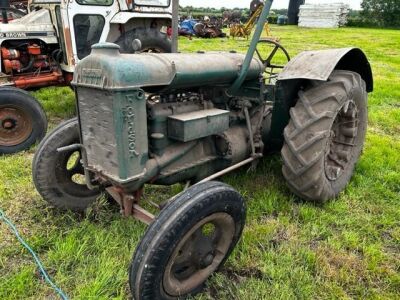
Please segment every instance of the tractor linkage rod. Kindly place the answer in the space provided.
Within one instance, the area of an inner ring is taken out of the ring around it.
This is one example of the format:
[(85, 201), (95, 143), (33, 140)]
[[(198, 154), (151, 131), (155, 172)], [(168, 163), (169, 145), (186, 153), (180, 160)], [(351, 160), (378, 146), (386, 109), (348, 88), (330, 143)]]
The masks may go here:
[(222, 176), (233, 171), (254, 161), (264, 156), (260, 153), (256, 153), (255, 155), (234, 165), (212, 175), (204, 179), (197, 183), (197, 184), (202, 183), (213, 180)]

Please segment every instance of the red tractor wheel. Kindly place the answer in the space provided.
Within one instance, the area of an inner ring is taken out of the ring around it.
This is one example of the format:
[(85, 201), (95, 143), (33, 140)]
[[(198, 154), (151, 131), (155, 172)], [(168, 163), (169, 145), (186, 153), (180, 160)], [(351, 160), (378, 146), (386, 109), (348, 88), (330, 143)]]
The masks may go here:
[(29, 93), (20, 89), (9, 87), (0, 88), (0, 154), (10, 154), (25, 150), (45, 136), (47, 128), (47, 120), (43, 109), (36, 99), (32, 97)]

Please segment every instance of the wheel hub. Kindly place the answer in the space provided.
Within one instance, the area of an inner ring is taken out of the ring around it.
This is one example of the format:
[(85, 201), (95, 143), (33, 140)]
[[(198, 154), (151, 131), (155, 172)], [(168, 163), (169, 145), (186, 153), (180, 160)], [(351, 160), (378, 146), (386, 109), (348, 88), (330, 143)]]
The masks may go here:
[(163, 285), (166, 292), (170, 295), (174, 297), (188, 293), (196, 287), (202, 284), (218, 267), (228, 252), (234, 236), (235, 230), (235, 223), (231, 216), (225, 213), (215, 213), (197, 223), (181, 240), (171, 256), (168, 262), (163, 278)]
[(33, 128), (33, 123), (32, 119), (22, 108), (16, 107), (6, 106), (8, 107), (0, 107), (0, 145), (5, 146), (14, 146), (19, 144), (25, 141), (29, 137), (32, 132)]
[(14, 124), (13, 120), (5, 120), (3, 123), (2, 127), (7, 130), (9, 130), (13, 128), (14, 126), (15, 128), (15, 122)]
[(213, 261), (215, 256), (211, 253), (210, 253), (204, 257), (203, 256), (203, 260), (202, 258), (200, 262), (200, 267), (203, 269), (207, 267), (212, 264)]
[(340, 178), (344, 171), (350, 163), (358, 131), (358, 126), (359, 122), (358, 117), (358, 110), (354, 100), (349, 100), (341, 108), (336, 117), (331, 128), (329, 143), (327, 149), (325, 159), (325, 173), (328, 179), (332, 181), (335, 181)]

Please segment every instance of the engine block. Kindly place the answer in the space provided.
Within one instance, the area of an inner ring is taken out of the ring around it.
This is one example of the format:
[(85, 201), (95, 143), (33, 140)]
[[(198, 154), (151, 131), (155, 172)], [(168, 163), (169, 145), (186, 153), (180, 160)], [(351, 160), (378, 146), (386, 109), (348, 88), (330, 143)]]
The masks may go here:
[[(233, 163), (247, 158), (250, 153), (248, 124), (243, 107), (254, 108), (248, 121), (259, 125), (264, 116), (259, 102), (252, 103), (250, 99), (228, 96), (226, 90), (235, 79), (245, 56), (237, 53), (221, 54), (216, 53), (206, 54), (202, 53), (181, 55), (173, 54), (120, 54), (116, 44), (99, 44), (94, 46), (92, 54), (79, 63), (75, 72), (73, 84), (76, 88), (82, 142), (87, 158), (87, 169), (106, 180), (135, 190), (148, 181), (161, 184), (169, 184), (186, 180), (198, 181), (212, 173), (227, 167)], [(253, 58), (247, 77), (248, 82), (258, 83), (264, 65), (258, 60)]]

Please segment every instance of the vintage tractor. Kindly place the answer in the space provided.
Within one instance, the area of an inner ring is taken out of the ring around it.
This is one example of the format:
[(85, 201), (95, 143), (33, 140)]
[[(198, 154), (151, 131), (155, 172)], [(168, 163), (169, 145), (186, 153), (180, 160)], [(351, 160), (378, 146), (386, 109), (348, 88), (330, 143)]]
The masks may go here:
[[(262, 1), (252, 1), (250, 6), (251, 14), (249, 20), (244, 24), (239, 23), (231, 24), (230, 27), (230, 31), (229, 36), (233, 38), (239, 37), (246, 38), (248, 39), (257, 23), (257, 21), (263, 10), (263, 5), (264, 5)], [(269, 26), (270, 25), (266, 22), (264, 26), (265, 32), (267, 36), (271, 36), (271, 32)]]
[(47, 128), (46, 116), (41, 106), (31, 95), (24, 91), (47, 86), (68, 85), (72, 79), (75, 64), (90, 53), (92, 45), (99, 42), (113, 42), (119, 45), (123, 53), (143, 52), (171, 52), (171, 41), (170, 32), (172, 17), (172, 2), (168, 0), (85, 0), (67, 1), (29, 0), (29, 14), (17, 19), (9, 20), (10, 4), (8, 0), (0, 0), (0, 8), (3, 22), (0, 26), (0, 154), (11, 153), (26, 149), (45, 135)]
[[(103, 191), (118, 202), (124, 216), (133, 216), (150, 225), (135, 252), (129, 272), (129, 282), (134, 299), (178, 299), (198, 292), (211, 274), (223, 265), (240, 238), (245, 223), (246, 209), (243, 197), (229, 185), (214, 180), (223, 175), (246, 165), (253, 167), (268, 151), (282, 149), (283, 173), (291, 190), (301, 198), (322, 203), (337, 196), (349, 182), (362, 150), (367, 127), (367, 93), (373, 90), (373, 81), (369, 62), (361, 50), (353, 48), (303, 52), (285, 66), (274, 65), (273, 58), (284, 50), (279, 44), (260, 38), (272, 1), (267, 1), (258, 22), (254, 36), (246, 55), (236, 53), (154, 54), (122, 54), (119, 45), (108, 43), (95, 44), (91, 54), (80, 62), (75, 71), (73, 83), (76, 93), (78, 117), (63, 123), (42, 141), (33, 160), (33, 179), (38, 192), (50, 205), (67, 210), (82, 211), (91, 206)], [(146, 205), (153, 205), (160, 210), (157, 217), (139, 205), (146, 184), (170, 186), (177, 183), (185, 184), (185, 190), (174, 197), (157, 202), (149, 200)], [(269, 56), (259, 49), (270, 42), (273, 47)]]

